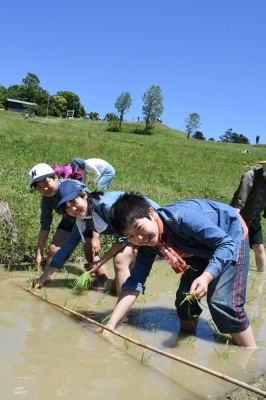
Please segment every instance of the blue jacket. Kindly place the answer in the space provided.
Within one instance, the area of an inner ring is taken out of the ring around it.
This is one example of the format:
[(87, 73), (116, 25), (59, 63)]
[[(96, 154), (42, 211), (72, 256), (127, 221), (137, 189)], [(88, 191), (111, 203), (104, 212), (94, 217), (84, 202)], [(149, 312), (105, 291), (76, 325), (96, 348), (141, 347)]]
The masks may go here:
[[(108, 224), (107, 229), (100, 234), (107, 235), (112, 235), (115, 237), (116, 241), (123, 242), (127, 241), (127, 238), (119, 236), (113, 229), (110, 223), (109, 216), (109, 212), (111, 207), (114, 203), (124, 192), (120, 192), (106, 192), (101, 196), (99, 200), (93, 199), (93, 204), (95, 208), (95, 212)], [(53, 258), (50, 263), (50, 266), (54, 268), (62, 268), (80, 242), (81, 238), (77, 225), (75, 224), (70, 235), (62, 246), (55, 254)], [(86, 219), (86, 230), (96, 231), (93, 221), (90, 219)], [(160, 206), (152, 200), (148, 199), (152, 207), (156, 209)]]
[[(193, 199), (172, 204), (163, 208), (156, 209), (163, 222), (165, 230), (172, 243), (180, 250), (195, 256), (209, 259), (209, 263), (205, 270), (210, 273), (216, 278), (227, 265), (233, 261), (237, 261), (239, 251), (244, 233), (237, 210), (228, 205), (214, 201), (202, 199)], [(140, 246), (134, 267), (131, 272), (130, 276), (122, 286), (122, 289), (134, 289), (144, 293), (145, 288), (144, 284), (149, 274), (156, 255), (161, 253), (155, 248), (144, 246)]]

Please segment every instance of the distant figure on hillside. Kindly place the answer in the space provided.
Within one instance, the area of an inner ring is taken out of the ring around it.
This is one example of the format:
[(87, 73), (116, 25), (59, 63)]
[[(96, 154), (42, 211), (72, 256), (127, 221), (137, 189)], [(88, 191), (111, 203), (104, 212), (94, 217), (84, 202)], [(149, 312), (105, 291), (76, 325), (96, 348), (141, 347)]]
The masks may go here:
[(256, 144), (260, 144), (259, 143), (260, 136), (258, 134), (256, 137)]
[(97, 189), (103, 189), (107, 190), (109, 186), (115, 175), (115, 170), (112, 165), (110, 165), (107, 161), (97, 158), (93, 158), (85, 160), (81, 158), (76, 158), (71, 161), (72, 172), (73, 174), (77, 171), (82, 172), (82, 183), (86, 183), (88, 173), (91, 173), (95, 175), (95, 179), (87, 183), (97, 185)]
[(71, 164), (67, 164), (60, 166), (59, 166), (55, 164), (50, 167), (55, 171), (55, 172), (59, 179), (74, 179), (80, 181), (82, 181), (82, 173), (78, 171), (75, 171), (73, 174)]
[(139, 115), (137, 118), (137, 119), (139, 123), (140, 118)]
[(260, 167), (256, 167), (243, 174), (239, 185), (234, 195), (230, 205), (236, 208), (246, 223), (249, 230), (249, 240), (250, 246), (254, 251), (256, 264), (259, 272), (266, 272), (266, 260), (261, 222), (261, 214), (263, 211), (263, 218), (266, 218), (266, 161), (262, 161), (257, 164), (261, 164)]

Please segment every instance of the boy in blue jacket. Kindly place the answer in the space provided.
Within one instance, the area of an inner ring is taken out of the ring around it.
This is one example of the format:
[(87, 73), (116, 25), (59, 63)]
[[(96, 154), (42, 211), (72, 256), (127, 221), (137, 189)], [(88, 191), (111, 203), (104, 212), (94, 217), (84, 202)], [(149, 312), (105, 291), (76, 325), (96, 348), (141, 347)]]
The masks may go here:
[[(198, 303), (203, 296), (207, 295), (208, 306), (214, 322), (221, 333), (228, 333), (239, 346), (255, 348), (256, 346), (252, 330), (247, 316), (243, 308), (246, 297), (246, 287), (249, 264), (249, 247), (247, 241), (247, 228), (244, 222), (235, 209), (225, 204), (205, 199), (198, 199), (181, 201), (156, 210), (152, 208), (143, 196), (132, 193), (125, 193), (115, 202), (110, 211), (109, 218), (112, 225), (116, 232), (127, 237), (133, 247), (137, 246), (138, 250), (135, 265), (123, 286), (115, 308), (106, 327), (113, 329), (133, 304), (140, 292), (145, 292), (144, 284), (149, 274), (156, 255), (163, 255), (176, 273), (182, 273), (179, 287), (177, 291), (175, 304), (180, 321), (181, 328), (187, 330), (196, 330), (198, 319), (202, 311)], [(184, 300), (186, 293), (190, 293), (195, 299), (191, 304)]]

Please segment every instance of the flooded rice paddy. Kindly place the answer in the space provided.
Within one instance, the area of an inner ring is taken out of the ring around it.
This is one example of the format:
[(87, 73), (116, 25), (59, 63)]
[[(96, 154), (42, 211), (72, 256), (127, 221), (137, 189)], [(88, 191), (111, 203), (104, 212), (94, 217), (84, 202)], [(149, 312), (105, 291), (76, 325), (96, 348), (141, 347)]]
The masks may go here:
[[(178, 361), (136, 345), (122, 338), (112, 335), (106, 339), (96, 332), (97, 327), (89, 321), (55, 307), (18, 286), (28, 287), (28, 273), (22, 266), (10, 272), (2, 267), (0, 272), (9, 279), (0, 278), (0, 290), (1, 312), (0, 316), (1, 386), (1, 399), (8, 400), (22, 398), (44, 400), (62, 399), (66, 400), (87, 399), (140, 399), (144, 400), (165, 399), (177, 400), (218, 399), (237, 386)], [(157, 261), (147, 282), (146, 296), (140, 296), (128, 315), (128, 322), (117, 327), (118, 331), (131, 338), (183, 359), (247, 383), (264, 372), (266, 368), (266, 348), (265, 344), (266, 324), (266, 274), (258, 273), (252, 262), (250, 268), (246, 309), (250, 318), (259, 350), (249, 350), (230, 345), (223, 341), (217, 342), (208, 309), (204, 307), (196, 336), (179, 335), (179, 325), (174, 306), (175, 294), (179, 279), (165, 261)], [(37, 294), (52, 302), (84, 314), (89, 318), (101, 322), (111, 312), (116, 302), (116, 297), (110, 294), (89, 290), (78, 296), (70, 287), (77, 275), (77, 269), (70, 265), (66, 272), (58, 273), (50, 285), (43, 290), (34, 290)], [(108, 267), (111, 279), (113, 276), (112, 263)]]

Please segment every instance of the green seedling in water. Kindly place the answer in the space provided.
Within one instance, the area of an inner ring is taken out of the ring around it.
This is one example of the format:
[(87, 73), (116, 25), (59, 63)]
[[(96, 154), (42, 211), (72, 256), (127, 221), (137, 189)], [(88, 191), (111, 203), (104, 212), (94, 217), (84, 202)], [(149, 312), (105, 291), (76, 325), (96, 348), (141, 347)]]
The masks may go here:
[[(111, 316), (111, 314), (107, 315), (106, 317), (102, 319), (101, 323), (102, 325), (106, 325), (109, 320)], [(102, 333), (104, 329), (105, 328), (100, 328), (100, 333)]]
[(196, 342), (197, 338), (193, 337), (189, 337), (191, 338), (188, 340), (187, 344), (193, 347), (197, 347), (196, 348), (198, 347), (195, 342)]
[(34, 280), (34, 269), (31, 267), (27, 268), (29, 269), (24, 268), (27, 270), (28, 276), (28, 282), (30, 286), (31, 287), (32, 287)]
[[(155, 332), (158, 330), (160, 330), (161, 322), (163, 318), (163, 314), (158, 321), (156, 323), (152, 324), (151, 324), (151, 328), (154, 333)], [(154, 328), (152, 328), (153, 327), (154, 325)]]
[(91, 285), (94, 279), (89, 272), (90, 271), (86, 271), (75, 280), (73, 284), (73, 289), (79, 294), (83, 294), (81, 293), (91, 287)]
[(69, 272), (65, 267), (61, 269), (60, 272), (64, 274), (64, 276), (65, 280), (67, 280), (69, 276)]
[(43, 286), (42, 287), (42, 297), (45, 301), (46, 300), (48, 299), (48, 295), (47, 288)]
[(7, 272), (7, 274), (6, 274), (9, 279), (10, 277), (11, 271), (10, 267), (11, 268), (10, 264), (9, 263), (6, 270)]
[(141, 359), (141, 363), (145, 365), (148, 365), (149, 361), (150, 362), (152, 355), (146, 356), (145, 355), (145, 354), (147, 350), (145, 350), (142, 355)]
[(229, 340), (227, 340), (225, 346), (225, 347), (221, 353), (214, 345), (214, 348), (218, 357), (221, 360), (219, 361), (227, 360), (229, 357), (230, 350), (229, 349)]
[(98, 301), (99, 302), (94, 303), (96, 304), (98, 304), (105, 303), (107, 301), (106, 298), (106, 296), (111, 292), (109, 291), (105, 293), (103, 293), (103, 294)]
[(252, 316), (254, 317), (250, 317), (248, 318), (250, 322), (251, 323), (255, 325), (256, 324), (256, 320), (260, 317), (256, 316)]

